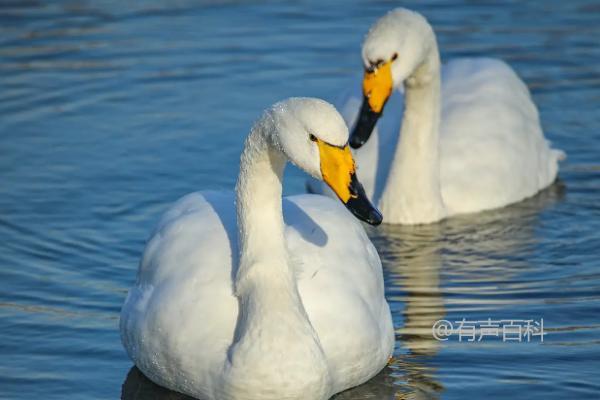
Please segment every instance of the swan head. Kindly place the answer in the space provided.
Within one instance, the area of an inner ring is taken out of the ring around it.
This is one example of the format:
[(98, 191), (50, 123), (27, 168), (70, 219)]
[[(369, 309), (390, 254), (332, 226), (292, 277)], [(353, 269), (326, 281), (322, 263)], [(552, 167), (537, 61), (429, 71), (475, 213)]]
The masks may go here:
[(346, 207), (358, 218), (372, 225), (379, 225), (382, 221), (382, 216), (369, 200), (355, 174), (355, 164), (348, 145), (348, 129), (342, 117), (332, 105), (322, 100), (310, 98), (292, 98), (275, 104), (268, 113), (269, 119), (273, 124), (274, 129), (273, 144), (281, 150), (291, 162), (317, 179), (324, 180)]
[(363, 85), (363, 103), (349, 142), (352, 148), (360, 148), (368, 139), (376, 123), (383, 111), (385, 105), (394, 88), (402, 86), (405, 82), (409, 84), (418, 84), (418, 79), (415, 73), (425, 62), (433, 50), (438, 51), (433, 30), (425, 18), (420, 14), (410, 10), (399, 8), (391, 11), (377, 21), (371, 28), (366, 36), (362, 48), (362, 58), (365, 70)]

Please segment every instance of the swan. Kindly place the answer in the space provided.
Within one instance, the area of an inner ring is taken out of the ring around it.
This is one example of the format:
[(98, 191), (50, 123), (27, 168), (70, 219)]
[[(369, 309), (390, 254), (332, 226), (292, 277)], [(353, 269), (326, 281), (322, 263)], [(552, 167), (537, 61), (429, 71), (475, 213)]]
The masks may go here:
[(317, 99), (293, 98), (276, 104), (263, 113), (250, 132), (241, 155), (240, 170), (235, 193), (212, 191), (192, 193), (180, 199), (162, 216), (143, 253), (136, 280), (123, 305), (120, 321), (121, 340), (130, 358), (149, 379), (162, 386), (200, 399), (326, 399), (334, 394), (367, 381), (385, 367), (393, 351), (394, 333), (390, 310), (385, 298), (380, 258), (362, 226), (339, 202), (324, 196), (304, 194), (282, 198), (282, 174), (288, 159), (311, 175), (328, 183), (348, 210), (367, 223), (377, 226), (383, 218), (369, 201), (354, 172), (354, 163), (348, 144), (348, 128), (333, 105)]
[[(453, 215), (499, 208), (532, 196), (555, 181), (558, 171), (558, 162), (566, 157), (564, 152), (551, 148), (542, 131), (537, 109), (525, 84), (509, 66), (501, 60), (486, 58), (469, 58), (452, 60), (442, 67), (434, 31), (422, 14), (398, 7), (376, 21), (367, 34), (362, 47), (362, 58), (365, 70), (361, 94), (349, 93), (341, 96), (338, 106), (352, 130), (350, 142), (359, 169), (358, 175), (368, 195), (386, 217), (386, 223), (405, 224), (432, 223)], [(308, 187), (310, 192), (331, 194), (324, 186), (309, 180)], [(391, 110), (378, 123), (384, 108)], [(401, 93), (391, 95), (395, 88)]]

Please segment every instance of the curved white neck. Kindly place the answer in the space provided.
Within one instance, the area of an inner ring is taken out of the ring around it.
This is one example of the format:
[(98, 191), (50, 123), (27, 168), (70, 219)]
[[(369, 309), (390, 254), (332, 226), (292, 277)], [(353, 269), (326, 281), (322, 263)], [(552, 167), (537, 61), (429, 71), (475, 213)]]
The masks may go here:
[[(273, 144), (275, 129), (267, 120), (257, 124), (247, 139), (240, 161), (240, 172), (236, 189), (236, 198), (240, 251), (239, 267), (235, 281), (235, 291), (239, 301), (239, 313), (234, 340), (229, 352), (228, 376), (225, 392), (241, 389), (250, 390), (256, 386), (257, 390), (267, 384), (275, 384), (287, 374), (302, 366), (302, 359), (309, 363), (305, 367), (327, 376), (323, 372), (325, 361), (318, 338), (309, 320), (300, 297), (294, 272), (289, 263), (285, 242), (282, 206), (282, 178), (286, 160), (284, 154)], [(264, 382), (270, 378), (274, 382)]]
[(251, 302), (263, 302), (265, 307), (272, 309), (278, 308), (289, 308), (306, 317), (298, 291), (295, 276), (289, 264), (285, 241), (282, 205), (282, 178), (286, 160), (284, 154), (273, 146), (273, 133), (268, 124), (263, 123), (253, 130), (246, 142), (240, 161), (240, 172), (236, 189), (236, 202), (239, 233), (240, 253), (240, 261), (235, 283), (235, 290), (243, 306)]
[[(242, 294), (247, 286), (257, 279), (267, 279), (272, 280), (285, 278), (289, 273), (284, 236), (284, 227), (282, 207), (282, 179), (285, 162), (284, 156), (280, 151), (272, 149), (271, 138), (266, 127), (261, 125), (261, 128), (255, 128), (247, 139), (240, 161), (240, 171), (236, 188), (236, 201), (240, 249), (240, 263), (235, 284), (237, 294)], [(260, 268), (260, 264), (267, 264), (271, 267)]]
[(387, 222), (411, 224), (432, 222), (442, 219), (446, 213), (441, 194), (440, 181), (439, 142), (440, 108), (440, 63), (437, 45), (434, 38), (429, 52), (421, 64), (406, 81), (405, 100), (405, 107), (399, 140), (384, 190), (380, 199), (379, 206)]

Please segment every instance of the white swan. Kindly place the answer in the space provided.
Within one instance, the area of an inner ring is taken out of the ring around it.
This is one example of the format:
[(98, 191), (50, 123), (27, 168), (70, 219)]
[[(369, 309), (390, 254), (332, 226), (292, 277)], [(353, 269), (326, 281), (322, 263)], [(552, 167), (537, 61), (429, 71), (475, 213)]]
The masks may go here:
[(136, 281), (123, 306), (120, 325), (122, 341), (129, 356), (143, 373), (157, 384), (202, 399), (325, 399), (338, 392), (367, 381), (385, 366), (393, 351), (394, 333), (389, 307), (384, 297), (382, 270), (378, 255), (359, 222), (336, 201), (323, 196), (303, 195), (282, 198), (282, 175), (287, 158), (314, 177), (325, 180), (355, 215), (372, 224), (381, 223), (381, 215), (371, 206), (354, 174), (354, 163), (348, 145), (348, 130), (342, 118), (332, 105), (317, 99), (290, 99), (272, 106), (254, 126), (245, 144), (235, 196), (229, 192), (201, 192), (188, 195), (178, 201), (164, 214), (144, 251)]
[[(361, 149), (354, 152), (359, 176), (368, 195), (381, 210), (387, 223), (417, 224), (434, 222), (451, 215), (474, 212), (501, 207), (530, 197), (554, 181), (558, 171), (558, 161), (564, 158), (564, 152), (551, 148), (542, 131), (537, 110), (526, 86), (509, 66), (500, 60), (479, 58), (453, 60), (441, 68), (436, 38), (432, 28), (421, 14), (404, 9), (395, 9), (376, 22), (367, 35), (362, 48), (362, 57), (366, 70), (363, 83), (363, 94), (346, 96), (339, 107), (350, 126), (354, 126), (350, 142), (351, 147)], [(392, 90), (403, 86), (404, 93), (391, 96), (386, 115), (377, 123)], [(328, 192), (324, 187), (309, 181), (309, 190), (313, 192)], [(360, 148), (369, 138), (377, 122), (371, 140)]]

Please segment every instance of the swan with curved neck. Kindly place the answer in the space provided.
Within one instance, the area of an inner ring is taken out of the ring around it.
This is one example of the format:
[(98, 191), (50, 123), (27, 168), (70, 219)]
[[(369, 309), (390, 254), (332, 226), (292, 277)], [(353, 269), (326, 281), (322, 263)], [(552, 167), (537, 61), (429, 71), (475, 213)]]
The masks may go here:
[(321, 196), (305, 195), (282, 198), (282, 175), (287, 158), (313, 176), (328, 183), (345, 206), (358, 218), (375, 225), (381, 223), (381, 215), (369, 202), (354, 173), (354, 162), (347, 144), (348, 132), (343, 119), (331, 105), (317, 99), (291, 99), (275, 105), (263, 115), (251, 131), (243, 150), (235, 196), (225, 192), (199, 192), (183, 197), (166, 212), (146, 247), (139, 269), (137, 279), (124, 304), (121, 316), (121, 334), (124, 347), (138, 368), (155, 383), (186, 394), (204, 399), (325, 399), (338, 392), (367, 381), (384, 367), (393, 350), (394, 336), (389, 308), (384, 297), (381, 265), (376, 252), (358, 221), (335, 201)]
[[(358, 111), (359, 100), (355, 97), (346, 98), (341, 107), (352, 130), (350, 145), (354, 148), (360, 176), (367, 192), (379, 206), (389, 223), (416, 224), (435, 222), (452, 215), (498, 208), (530, 197), (554, 181), (558, 170), (558, 161), (565, 157), (562, 151), (551, 149), (541, 130), (538, 113), (526, 87), (510, 67), (501, 60), (478, 58), (452, 60), (442, 67), (434, 31), (424, 17), (415, 12), (400, 8), (390, 12), (375, 23), (367, 35), (361, 50), (365, 71), (362, 89), (362, 105)], [(403, 89), (404, 95), (393, 93), (394, 89)], [(380, 119), (385, 108), (388, 112)]]

